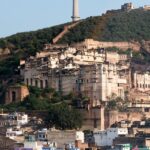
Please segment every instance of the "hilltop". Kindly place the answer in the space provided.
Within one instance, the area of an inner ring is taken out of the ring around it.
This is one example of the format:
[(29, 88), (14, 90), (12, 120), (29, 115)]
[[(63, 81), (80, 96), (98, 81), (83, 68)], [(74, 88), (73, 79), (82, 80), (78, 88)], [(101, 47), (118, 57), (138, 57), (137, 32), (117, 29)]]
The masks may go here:
[[(136, 41), (140, 42), (144, 40), (145, 41), (150, 41), (150, 11), (146, 11), (138, 9), (139, 10), (133, 10), (129, 12), (115, 11), (110, 11), (105, 14), (101, 16), (90, 17), (86, 19), (82, 20), (73, 28), (69, 29), (69, 32), (63, 36), (64, 37), (57, 42), (59, 43), (65, 43), (69, 44), (82, 41), (87, 38), (91, 38), (95, 40), (102, 41)], [(30, 55), (34, 55), (38, 51), (42, 50), (43, 46), (47, 43), (51, 43), (54, 38), (61, 32), (63, 31), (65, 26), (72, 23), (67, 23), (52, 27), (43, 29), (37, 31), (20, 33), (4, 38), (0, 39), (0, 45), (1, 51), (6, 51), (11, 55), (6, 56), (2, 55), (0, 57), (0, 76), (6, 78), (15, 74), (16, 68), (19, 64), (19, 59), (28, 57)]]
[[(87, 38), (91, 38), (100, 41), (129, 41), (133, 40), (136, 41), (147, 40), (145, 41), (150, 40), (150, 11), (146, 11), (138, 9), (137, 10), (133, 10), (129, 12), (114, 11), (110, 11), (105, 14), (101, 15), (103, 16), (90, 17), (81, 21), (79, 24), (72, 29), (70, 29), (70, 32), (65, 35), (59, 42), (60, 43), (70, 43), (82, 41)], [(1, 39), (0, 40), (0, 48), (8, 47), (9, 48), (13, 50), (29, 50), (30, 52), (31, 53), (38, 50), (42, 50), (43, 44), (52, 42), (52, 39), (62, 31), (63, 31), (64, 27), (67, 24), (62, 24), (53, 27), (47, 28), (32, 32), (28, 32), (20, 33)], [(71, 23), (66, 23), (69, 24)]]

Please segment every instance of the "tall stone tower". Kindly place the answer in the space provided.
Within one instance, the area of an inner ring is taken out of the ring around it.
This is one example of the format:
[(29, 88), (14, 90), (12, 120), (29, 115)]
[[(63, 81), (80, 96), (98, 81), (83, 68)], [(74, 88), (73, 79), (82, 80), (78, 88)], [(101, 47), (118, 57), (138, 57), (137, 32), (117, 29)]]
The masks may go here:
[(79, 0), (73, 0), (73, 10), (72, 21), (74, 22), (80, 20), (79, 14), (78, 1)]

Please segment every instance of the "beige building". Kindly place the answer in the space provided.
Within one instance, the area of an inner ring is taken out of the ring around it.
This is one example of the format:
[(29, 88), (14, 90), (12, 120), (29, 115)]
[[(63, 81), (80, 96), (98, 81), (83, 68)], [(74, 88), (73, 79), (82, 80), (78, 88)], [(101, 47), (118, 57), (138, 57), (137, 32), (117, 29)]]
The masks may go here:
[(150, 93), (150, 72), (149, 71), (145, 72), (143, 72), (135, 71), (133, 75), (134, 80), (133, 78), (134, 82), (133, 85), (134, 83), (134, 88), (142, 92), (148, 92), (149, 91)]
[(10, 86), (7, 90), (5, 96), (5, 104), (9, 104), (10, 103), (23, 101), (25, 97), (27, 97), (29, 94), (28, 88), (25, 86), (17, 85), (15, 86)]
[[(108, 101), (112, 96), (124, 98), (124, 94), (128, 84), (129, 80), (129, 74), (128, 76), (130, 66), (127, 62), (129, 58), (124, 54), (119, 54), (116, 52), (109, 52), (99, 46), (104, 44), (104, 46), (109, 45), (109, 47), (112, 43), (103, 44), (99, 42), (88, 39), (83, 42), (83, 43), (78, 43), (71, 47), (66, 46), (62, 46), (58, 47), (58, 45), (46, 45), (46, 49), (36, 54), (36, 56), (28, 58), (25, 63), (24, 68), (22, 72), (24, 79), (25, 84), (29, 86), (36, 86), (40, 88), (53, 87), (56, 91), (60, 91), (64, 94), (69, 94), (70, 92), (74, 92), (77, 94), (81, 94), (87, 97), (92, 101), (94, 105), (99, 105), (101, 101)], [(119, 43), (115, 43), (112, 45), (118, 44), (122, 45), (124, 48), (129, 46), (129, 43), (125, 43), (125, 46)]]
[(102, 63), (104, 64), (97, 64), (89, 66), (84, 66), (84, 65), (80, 67), (80, 71), (77, 83), (78, 91), (89, 98), (95, 105), (99, 105), (100, 101), (106, 101), (110, 100), (113, 96), (118, 97), (122, 97), (120, 98), (124, 99), (124, 94), (125, 90), (124, 85), (128, 84), (126, 78), (120, 78), (119, 74), (117, 72), (117, 66), (114, 64), (106, 63)]
[(73, 144), (74, 146), (76, 140), (77, 141), (81, 141), (81, 143), (84, 143), (84, 133), (82, 131), (66, 130), (63, 131), (57, 130), (52, 131), (54, 130), (50, 131), (48, 131), (47, 137), (50, 142), (51, 140), (51, 142), (56, 144), (54, 145), (58, 148), (65, 148), (65, 146), (69, 144)]

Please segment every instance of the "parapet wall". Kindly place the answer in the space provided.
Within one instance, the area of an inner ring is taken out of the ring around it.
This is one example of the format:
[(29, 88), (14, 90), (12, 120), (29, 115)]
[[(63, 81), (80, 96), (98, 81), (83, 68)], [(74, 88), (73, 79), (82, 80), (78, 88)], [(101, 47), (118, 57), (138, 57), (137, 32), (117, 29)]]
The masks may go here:
[(89, 49), (96, 48), (102, 48), (115, 47), (119, 48), (123, 50), (125, 50), (129, 49), (129, 48), (134, 50), (135, 51), (139, 51), (141, 47), (140, 43), (136, 42), (109, 42), (95, 41), (92, 39), (86, 39), (85, 41), (80, 43), (74, 44), (73, 45), (73, 46), (78, 47), (85, 47)]

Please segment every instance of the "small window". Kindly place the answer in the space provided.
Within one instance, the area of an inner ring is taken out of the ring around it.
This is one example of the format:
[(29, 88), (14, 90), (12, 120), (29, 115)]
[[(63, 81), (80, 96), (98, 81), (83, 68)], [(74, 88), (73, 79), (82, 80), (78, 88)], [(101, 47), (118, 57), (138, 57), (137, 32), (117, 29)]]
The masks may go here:
[(149, 112), (149, 108), (145, 108), (145, 112)]
[(31, 83), (31, 87), (33, 83), (32, 77), (30, 81)]
[(145, 84), (145, 88), (147, 88), (147, 84)]
[(35, 80), (35, 86), (38, 87), (38, 80)]
[(16, 100), (16, 92), (14, 90), (12, 93), (12, 102), (15, 102)]
[(26, 81), (27, 87), (29, 85), (29, 81), (27, 77)]
[(45, 80), (45, 87), (48, 88), (48, 80)]
[(43, 88), (43, 80), (40, 80), (40, 88)]
[(48, 61), (48, 57), (44, 57), (43, 61), (46, 62)]

